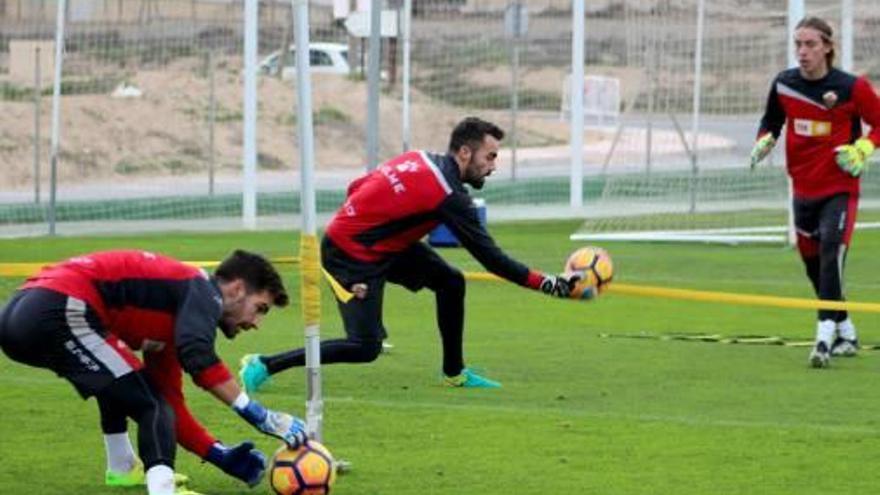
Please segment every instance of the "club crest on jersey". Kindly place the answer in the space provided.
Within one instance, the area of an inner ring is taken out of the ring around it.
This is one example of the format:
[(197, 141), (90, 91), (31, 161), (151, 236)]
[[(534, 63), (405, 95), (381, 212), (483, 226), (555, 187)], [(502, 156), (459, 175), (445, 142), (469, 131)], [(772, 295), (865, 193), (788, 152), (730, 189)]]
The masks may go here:
[(794, 133), (800, 136), (811, 137), (818, 137), (829, 136), (831, 133), (831, 122), (825, 121), (819, 121), (804, 119), (794, 119)]
[(823, 102), (827, 108), (831, 109), (835, 106), (838, 100), (838, 96), (836, 92), (832, 91), (826, 91), (822, 96)]

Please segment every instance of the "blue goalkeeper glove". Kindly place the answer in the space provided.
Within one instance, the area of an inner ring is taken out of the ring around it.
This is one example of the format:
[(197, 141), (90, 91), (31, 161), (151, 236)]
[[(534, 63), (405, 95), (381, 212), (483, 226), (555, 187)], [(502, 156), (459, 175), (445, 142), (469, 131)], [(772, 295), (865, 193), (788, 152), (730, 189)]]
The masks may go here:
[(750, 156), (750, 168), (753, 170), (759, 162), (763, 160), (772, 150), (775, 145), (776, 141), (772, 134), (768, 132), (761, 136), (755, 143)]
[(232, 447), (228, 447), (218, 442), (212, 445), (206, 456), (205, 460), (220, 468), (224, 472), (244, 482), (250, 487), (254, 487), (260, 483), (266, 468), (266, 457), (261, 451), (254, 449), (254, 444), (248, 440)]
[(249, 398), (243, 391), (232, 405), (233, 409), (244, 419), (254, 426), (260, 431), (268, 435), (276, 437), (282, 440), (292, 449), (297, 449), (307, 440), (304, 421), (292, 415), (267, 409), (257, 401)]
[(871, 140), (867, 138), (860, 138), (852, 144), (843, 145), (835, 148), (836, 156), (836, 162), (841, 169), (854, 177), (859, 177), (867, 168), (868, 164), (867, 160), (875, 150), (875, 146)]
[(574, 287), (581, 278), (581, 275), (577, 273), (568, 273), (564, 274), (554, 275), (544, 274), (543, 279), (540, 284), (539, 289), (546, 294), (560, 298), (569, 298)]

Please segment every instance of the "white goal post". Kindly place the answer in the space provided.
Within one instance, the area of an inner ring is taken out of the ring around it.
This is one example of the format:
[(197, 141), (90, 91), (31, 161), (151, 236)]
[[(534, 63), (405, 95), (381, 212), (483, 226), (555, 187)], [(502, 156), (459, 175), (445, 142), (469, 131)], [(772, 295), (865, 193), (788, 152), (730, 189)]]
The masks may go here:
[[(610, 76), (592, 74), (584, 76), (583, 106), (584, 126), (592, 125), (601, 126), (608, 125), (613, 126), (618, 124), (621, 103), (620, 82), (619, 78)], [(560, 109), (560, 120), (568, 120), (571, 110), (571, 74), (567, 74), (562, 85), (562, 95)]]
[[(793, 60), (792, 28), (804, 15), (820, 15), (834, 25), (839, 57), (846, 69), (864, 71), (874, 66), (869, 50), (858, 51), (853, 40), (876, 19), (877, 1), (842, 0), (831, 4), (814, 0), (763, 1), (760, 19), (727, 1), (682, 0), (673, 2), (621, 3), (618, 23), (596, 19), (593, 31), (609, 31), (602, 43), (609, 46), (625, 42), (625, 64), (612, 67), (588, 67), (588, 73), (614, 73), (620, 86), (606, 91), (620, 95), (616, 128), (598, 132), (597, 158), (584, 167), (584, 225), (570, 237), (578, 241), (627, 240), (738, 243), (789, 243), (793, 241), (790, 184), (784, 168), (784, 142), (780, 142), (770, 157), (754, 171), (749, 170), (748, 159), (772, 77)], [(879, 182), (868, 174), (863, 179), (863, 188), (872, 192)], [(591, 113), (587, 103), (590, 81), (585, 77), (584, 115)], [(563, 90), (562, 111), (568, 111), (569, 95)], [(879, 205), (863, 200), (860, 207), (865, 211)], [(877, 222), (858, 223), (859, 228), (875, 227)], [(602, 80), (593, 82), (594, 87), (610, 88)]]

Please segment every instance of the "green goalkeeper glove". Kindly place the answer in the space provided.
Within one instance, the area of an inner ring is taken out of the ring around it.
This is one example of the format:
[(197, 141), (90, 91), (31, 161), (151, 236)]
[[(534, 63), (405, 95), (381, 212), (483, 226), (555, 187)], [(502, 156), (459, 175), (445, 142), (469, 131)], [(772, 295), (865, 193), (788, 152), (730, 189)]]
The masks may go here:
[(772, 134), (768, 132), (761, 136), (756, 142), (751, 152), (750, 159), (750, 168), (753, 170), (757, 164), (761, 161), (768, 155), (775, 145), (776, 141)]
[(867, 138), (860, 138), (852, 144), (843, 145), (835, 148), (836, 156), (836, 162), (841, 169), (854, 177), (859, 177), (868, 166), (867, 160), (875, 150), (875, 146), (871, 140)]

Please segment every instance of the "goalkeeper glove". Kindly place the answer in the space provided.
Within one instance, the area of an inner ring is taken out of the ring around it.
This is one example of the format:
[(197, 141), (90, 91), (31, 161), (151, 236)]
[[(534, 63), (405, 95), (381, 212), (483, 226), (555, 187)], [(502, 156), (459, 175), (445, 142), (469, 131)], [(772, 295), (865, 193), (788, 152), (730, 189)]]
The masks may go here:
[(875, 146), (871, 140), (867, 138), (860, 138), (852, 144), (843, 145), (835, 148), (836, 156), (836, 162), (841, 169), (854, 177), (859, 177), (868, 166), (867, 160), (875, 150)]
[(265, 434), (276, 437), (282, 440), (292, 449), (298, 449), (306, 440), (305, 426), (302, 420), (292, 415), (267, 409), (257, 401), (249, 398), (243, 391), (234, 402), (232, 407), (240, 416)]
[(577, 273), (567, 273), (569, 274), (551, 275), (545, 274), (540, 284), (539, 289), (546, 294), (561, 298), (568, 298), (577, 283), (581, 279), (581, 275)]
[(776, 141), (772, 134), (768, 132), (761, 136), (755, 143), (750, 156), (750, 168), (754, 169), (756, 165), (768, 155), (775, 145)]
[(266, 468), (266, 457), (261, 451), (254, 449), (254, 443), (247, 441), (233, 447), (228, 447), (218, 442), (212, 445), (204, 459), (213, 464), (226, 473), (244, 482), (250, 487), (256, 486), (261, 480)]

